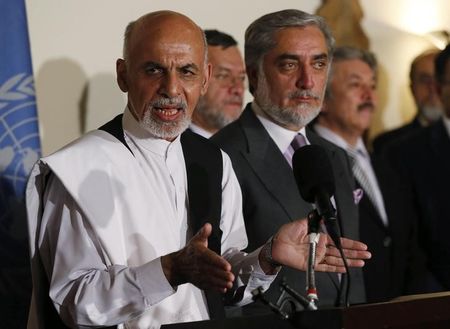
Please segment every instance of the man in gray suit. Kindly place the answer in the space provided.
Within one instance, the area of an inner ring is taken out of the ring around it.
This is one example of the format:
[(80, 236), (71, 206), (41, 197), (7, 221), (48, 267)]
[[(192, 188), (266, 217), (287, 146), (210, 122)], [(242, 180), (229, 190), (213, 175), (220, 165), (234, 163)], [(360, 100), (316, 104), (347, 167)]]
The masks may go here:
[[(334, 39), (322, 18), (296, 10), (284, 10), (263, 16), (252, 23), (245, 33), (245, 59), (250, 88), (254, 101), (248, 104), (240, 118), (220, 131), (212, 138), (230, 157), (242, 189), (244, 218), (249, 241), (249, 250), (268, 240), (282, 224), (305, 217), (313, 207), (302, 199), (297, 188), (290, 162), (293, 151), (291, 142), (299, 133), (306, 144), (320, 145), (325, 149), (332, 163), (336, 185), (335, 201), (342, 235), (354, 239), (358, 237), (358, 212), (353, 193), (355, 188), (348, 160), (344, 152), (304, 127), (317, 116), (321, 108), (333, 50)], [(336, 274), (316, 273), (319, 306), (331, 306), (339, 304), (343, 298), (339, 278)], [(305, 274), (288, 268), (283, 268), (276, 281), (264, 296), (275, 304), (280, 294), (279, 284), (284, 277), (288, 284), (302, 294), (305, 288)], [(351, 271), (350, 303), (360, 303), (366, 301), (361, 270)], [(253, 314), (268, 311), (262, 304), (255, 303), (244, 308), (244, 314)]]

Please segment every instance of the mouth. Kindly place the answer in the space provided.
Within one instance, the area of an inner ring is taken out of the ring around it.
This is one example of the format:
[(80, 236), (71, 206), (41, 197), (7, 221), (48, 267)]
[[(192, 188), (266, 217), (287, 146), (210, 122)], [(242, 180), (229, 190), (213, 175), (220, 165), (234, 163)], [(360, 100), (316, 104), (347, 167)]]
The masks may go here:
[(231, 107), (242, 108), (242, 102), (229, 102), (225, 103), (226, 106)]
[(230, 97), (225, 101), (225, 105), (230, 106), (237, 106), (242, 107), (243, 101), (244, 100), (240, 97)]
[(289, 99), (294, 101), (297, 102), (304, 103), (308, 103), (317, 102), (319, 98), (313, 92), (309, 91), (296, 91), (298, 92), (294, 92), (289, 95), (288, 96)]
[(298, 96), (300, 97), (296, 97), (292, 98), (292, 99), (303, 102), (309, 102), (316, 101), (316, 99), (312, 97)]
[(159, 120), (168, 122), (177, 120), (184, 112), (184, 108), (168, 107), (161, 108), (159, 107), (154, 107), (152, 112)]

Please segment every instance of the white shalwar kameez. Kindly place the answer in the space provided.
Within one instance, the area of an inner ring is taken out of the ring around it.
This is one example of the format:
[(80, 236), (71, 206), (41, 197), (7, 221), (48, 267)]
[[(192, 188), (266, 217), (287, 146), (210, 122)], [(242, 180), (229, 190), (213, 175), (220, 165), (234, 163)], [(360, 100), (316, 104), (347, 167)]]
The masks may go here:
[[(125, 138), (133, 154), (119, 141), (104, 131), (93, 131), (36, 164), (27, 187), (27, 200), (31, 241), (32, 257), (38, 252), (50, 283), (49, 295), (64, 322), (74, 328), (119, 324), (119, 328), (158, 328), (163, 324), (209, 319), (204, 293), (192, 284), (183, 284), (174, 289), (167, 281), (162, 270), (160, 256), (182, 249), (192, 234), (188, 225), (188, 206), (186, 168), (179, 136), (174, 142), (151, 138), (126, 109), (123, 119)], [(222, 152), (223, 161), (221, 229), (222, 233), (222, 255), (232, 263), (237, 286), (246, 285), (246, 291), (239, 305), (250, 302), (252, 290), (259, 286), (268, 287), (275, 277), (263, 273), (258, 263), (258, 250), (248, 255), (238, 251), (246, 248), (247, 240), (242, 214), (242, 200), (240, 188), (228, 156)], [(45, 177), (49, 172), (53, 174), (48, 182)]]

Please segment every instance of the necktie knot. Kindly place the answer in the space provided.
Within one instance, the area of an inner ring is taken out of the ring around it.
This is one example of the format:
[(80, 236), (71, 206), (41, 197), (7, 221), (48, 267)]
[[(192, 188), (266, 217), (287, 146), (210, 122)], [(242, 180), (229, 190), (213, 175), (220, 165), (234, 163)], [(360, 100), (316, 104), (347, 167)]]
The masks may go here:
[(305, 137), (302, 134), (298, 133), (300, 134), (296, 134), (296, 135), (290, 144), (294, 151), (294, 152), (298, 149), (306, 145), (306, 141)]
[(295, 136), (290, 144), (290, 147), (285, 151), (284, 155), (290, 166), (292, 167), (292, 157), (296, 150), (306, 145), (306, 141), (305, 137), (301, 134), (300, 133)]

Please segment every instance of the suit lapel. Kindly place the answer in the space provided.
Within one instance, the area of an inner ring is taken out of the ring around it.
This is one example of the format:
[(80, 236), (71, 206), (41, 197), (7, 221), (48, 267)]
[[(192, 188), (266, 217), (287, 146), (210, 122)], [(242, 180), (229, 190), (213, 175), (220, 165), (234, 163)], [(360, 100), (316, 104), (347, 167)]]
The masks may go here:
[[(390, 185), (384, 183), (389, 183), (389, 177), (386, 172), (384, 164), (379, 159), (372, 155), (371, 157), (371, 161), (374, 172), (377, 179), (383, 200), (388, 220), (396, 215), (394, 209), (396, 209), (390, 206), (397, 206), (385, 200), (395, 200), (397, 196), (392, 194), (398, 191), (393, 190)], [(388, 231), (390, 227), (385, 225), (379, 215), (371, 201), (367, 200), (368, 205), (366, 207), (369, 212), (370, 210), (370, 218), (372, 218), (376, 221), (377, 225), (384, 230)]]
[[(447, 132), (442, 119), (432, 127), (430, 129), (430, 144), (433, 151), (437, 159), (442, 159), (446, 164), (450, 163), (450, 139)], [(446, 168), (450, 168), (447, 165)]]
[(242, 154), (246, 159), (267, 190), (286, 212), (290, 220), (296, 219), (300, 216), (305, 216), (312, 209), (311, 205), (305, 202), (300, 195), (294, 179), (292, 169), (268, 133), (254, 114), (249, 104), (246, 108), (240, 120), (243, 130), (248, 142), (248, 147), (247, 152)]

